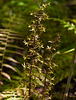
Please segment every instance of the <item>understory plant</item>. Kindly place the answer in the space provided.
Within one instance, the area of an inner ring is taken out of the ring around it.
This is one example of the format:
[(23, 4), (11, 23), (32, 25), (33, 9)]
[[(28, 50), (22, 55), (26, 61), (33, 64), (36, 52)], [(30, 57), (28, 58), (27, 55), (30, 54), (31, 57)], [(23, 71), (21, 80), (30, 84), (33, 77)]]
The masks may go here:
[(51, 98), (51, 89), (53, 85), (53, 80), (54, 78), (52, 68), (56, 66), (56, 65), (53, 61), (54, 56), (59, 53), (58, 51), (57, 53), (56, 48), (58, 45), (59, 40), (60, 36), (58, 35), (54, 41), (48, 41), (48, 45), (46, 46), (43, 44), (40, 38), (42, 34), (43, 33), (45, 32), (45, 28), (42, 23), (44, 20), (48, 19), (48, 17), (46, 13), (45, 14), (45, 9), (48, 4), (49, 6), (49, 3), (47, 3), (42, 0), (41, 1), (41, 3), (37, 2), (39, 7), (39, 9), (37, 13), (31, 13), (30, 16), (31, 14), (34, 18), (34, 20), (33, 20), (31, 25), (29, 25), (30, 30), (31, 32), (30, 31), (28, 38), (27, 36), (27, 40), (24, 40), (24, 44), (25, 44), (27, 49), (27, 53), (25, 54), (24, 59), (25, 61), (23, 65), (24, 69), (24, 75), (23, 82), (24, 80), (23, 84), (25, 88), (24, 91), (24, 95), (23, 95), (25, 100), (31, 100), (31, 98), (33, 98), (37, 100), (50, 100)]
[(1, 88), (4, 83), (3, 80), (4, 82), (5, 78), (9, 80), (11, 80), (11, 77), (9, 71), (10, 73), (10, 69), (15, 72), (16, 72), (15, 66), (19, 63), (16, 59), (15, 60), (16, 55), (21, 56), (24, 54), (20, 52), (24, 50), (23, 49), (22, 47), (17, 45), (18, 44), (13, 44), (17, 41), (22, 40), (22, 36), (13, 31), (12, 31), (8, 29), (0, 29), (0, 91), (1, 93)]

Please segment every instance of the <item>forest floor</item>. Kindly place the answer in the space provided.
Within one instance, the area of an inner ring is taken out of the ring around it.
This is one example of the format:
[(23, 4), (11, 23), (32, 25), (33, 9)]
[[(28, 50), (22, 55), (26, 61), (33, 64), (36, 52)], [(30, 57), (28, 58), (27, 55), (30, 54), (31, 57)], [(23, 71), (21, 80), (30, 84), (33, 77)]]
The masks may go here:
[[(64, 80), (63, 80), (54, 86), (53, 90), (52, 88), (53, 94), (53, 99), (51, 100), (62, 100), (65, 89), (67, 81), (65, 78)], [(75, 80), (72, 79), (71, 81), (70, 88), (68, 94), (67, 100), (76, 100), (76, 84)]]

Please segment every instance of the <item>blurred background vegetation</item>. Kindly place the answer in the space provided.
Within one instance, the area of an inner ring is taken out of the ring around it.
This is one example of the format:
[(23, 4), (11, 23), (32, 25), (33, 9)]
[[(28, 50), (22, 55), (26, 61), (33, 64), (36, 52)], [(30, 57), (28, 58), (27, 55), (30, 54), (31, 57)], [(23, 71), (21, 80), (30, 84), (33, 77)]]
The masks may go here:
[[(51, 3), (51, 5), (46, 8), (46, 12), (49, 17), (49, 19), (44, 22), (42, 22), (46, 28), (46, 32), (41, 36), (42, 41), (46, 44), (47, 44), (48, 40), (54, 40), (58, 33), (60, 35), (61, 39), (61, 41), (59, 45), (58, 50), (59, 50), (61, 54), (56, 56), (54, 59), (54, 61), (58, 66), (53, 69), (55, 78), (54, 83), (55, 83), (54, 92), (59, 93), (59, 92), (61, 88), (63, 93), (64, 91), (67, 79), (68, 73), (69, 75), (69, 70), (72, 63), (73, 51), (74, 51), (73, 48), (75, 48), (75, 42), (76, 36), (75, 32), (73, 28), (69, 29), (61, 22), (63, 21), (71, 23), (69, 24), (74, 23), (72, 24), (76, 25), (76, 0), (43, 0)], [(37, 12), (38, 8), (38, 6), (36, 0), (0, 0), (0, 29), (10, 29), (17, 32), (23, 36), (23, 40), (26, 39), (26, 38), (29, 33), (28, 25), (30, 25), (30, 24), (33, 19), (30, 15), (31, 12)], [(76, 83), (76, 66), (74, 69), (72, 80), (73, 83), (70, 90), (72, 89), (74, 93), (76, 92), (76, 88), (73, 88), (76, 86), (75, 81)], [(8, 84), (12, 84), (10, 85), (8, 85), (7, 79), (5, 82), (6, 84), (4, 85), (2, 90), (4, 90), (12, 85), (14, 87), (16, 86), (12, 82)], [(21, 58), (17, 58), (22, 64), (22, 61), (23, 57)], [(22, 69), (22, 65), (18, 70), (18, 71), (21, 75), (21, 70), (19, 70), (20, 69)], [(68, 53), (64, 53), (65, 51), (69, 51), (67, 50), (71, 50), (72, 51)], [(15, 81), (13, 82), (20, 80), (19, 76), (17, 80), (12, 79)], [(22, 43), (17, 45), (23, 45), (23, 41), (20, 42)], [(16, 85), (17, 87), (17, 82)], [(13, 79), (13, 76), (12, 77)]]

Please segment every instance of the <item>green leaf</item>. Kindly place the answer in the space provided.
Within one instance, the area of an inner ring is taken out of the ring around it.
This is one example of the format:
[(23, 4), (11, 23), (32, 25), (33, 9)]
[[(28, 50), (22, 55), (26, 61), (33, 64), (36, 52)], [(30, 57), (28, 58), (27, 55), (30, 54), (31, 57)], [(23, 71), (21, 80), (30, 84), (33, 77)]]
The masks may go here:
[(8, 36), (5, 34), (0, 34), (0, 36), (4, 37)]
[(5, 38), (0, 38), (0, 42), (2, 40), (3, 41), (7, 39)]
[(14, 71), (16, 71), (14, 67), (10, 65), (6, 64), (4, 64), (2, 65), (13, 70)]
[(11, 80), (10, 75), (6, 74), (8, 73), (2, 72), (2, 75), (9, 79), (10, 80)]
[(72, 48), (74, 49), (71, 49), (67, 51), (66, 50), (63, 54), (69, 53), (74, 51), (76, 49)]
[(65, 22), (67, 23), (63, 26), (65, 27), (69, 27), (70, 25), (70, 23), (69, 22)]
[(74, 31), (75, 33), (76, 35), (76, 30)]
[(8, 52), (16, 54), (23, 56), (23, 54), (19, 52), (10, 50), (6, 50), (6, 52)]
[(0, 53), (0, 56), (2, 56), (4, 55)]
[(2, 45), (6, 45), (6, 42), (0, 41), (0, 42)]
[[(0, 85), (3, 85), (3, 83), (4, 82), (0, 81)], [(1, 97), (1, 93), (0, 95)], [(1, 99), (1, 98), (0, 97), (0, 99)]]
[(75, 27), (74, 23), (73, 25), (72, 23), (68, 29), (69, 30), (73, 30)]
[(18, 5), (20, 6), (24, 6), (24, 2), (19, 2)]
[(13, 33), (12, 33), (8, 36), (13, 36), (22, 37), (22, 35)]
[(44, 86), (45, 85), (41, 82), (43, 81), (40, 81), (38, 78), (36, 81), (40, 86)]
[(24, 38), (16, 37), (9, 37), (9, 39), (19, 39), (20, 40)]
[(16, 45), (12, 45), (8, 44), (7, 47), (10, 47), (19, 49), (23, 49), (23, 48)]
[(14, 75), (11, 77), (16, 80), (20, 80), (22, 77)]
[(22, 72), (17, 68), (15, 68), (18, 75), (19, 74), (21, 76), (22, 76)]
[(11, 61), (15, 63), (17, 63), (19, 62), (11, 57), (5, 57), (4, 59), (10, 60)]
[(0, 50), (5, 50), (5, 48), (1, 47), (0, 46)]
[(6, 100), (24, 100), (21, 98), (11, 97)]

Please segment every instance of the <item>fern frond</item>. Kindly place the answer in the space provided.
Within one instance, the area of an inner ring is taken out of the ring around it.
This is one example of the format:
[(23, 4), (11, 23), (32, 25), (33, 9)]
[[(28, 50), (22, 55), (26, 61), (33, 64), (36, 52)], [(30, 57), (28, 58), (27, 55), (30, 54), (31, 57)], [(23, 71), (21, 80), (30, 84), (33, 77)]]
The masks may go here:
[(23, 48), (13, 43), (16, 41), (14, 40), (18, 41), (22, 41), (20, 40), (24, 41), (21, 39), (23, 39), (21, 35), (17, 34), (15, 31), (4, 29), (0, 29), (0, 81), (1, 83), (3, 78), (2, 77), (4, 76), (8, 79), (10, 80), (11, 79), (9, 74), (6, 73), (4, 69), (5, 68), (7, 68), (13, 70), (15, 73), (16, 71), (16, 70), (12, 64), (12, 62), (16, 64), (14, 65), (18, 64), (18, 61), (13, 58), (12, 56), (17, 54), (18, 55), (22, 56), (24, 54), (21, 52), (23, 49)]

